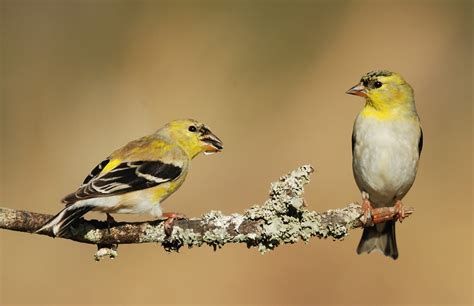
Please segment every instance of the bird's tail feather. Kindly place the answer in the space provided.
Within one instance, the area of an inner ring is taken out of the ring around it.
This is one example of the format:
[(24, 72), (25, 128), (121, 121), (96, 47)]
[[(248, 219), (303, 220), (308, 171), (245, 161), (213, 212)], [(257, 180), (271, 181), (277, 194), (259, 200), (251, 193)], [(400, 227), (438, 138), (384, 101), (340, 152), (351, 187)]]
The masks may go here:
[(385, 256), (388, 256), (394, 259), (398, 259), (398, 251), (396, 242), (395, 229), (395, 220), (391, 220), (386, 222), (378, 224), (372, 227), (364, 228), (362, 237), (357, 248), (357, 253), (360, 254), (365, 252), (369, 253), (374, 250), (378, 250), (382, 252)]
[(73, 205), (68, 206), (62, 210), (57, 214), (49, 220), (38, 230), (35, 232), (40, 232), (49, 228), (52, 228), (53, 234), (56, 236), (62, 236), (69, 228), (72, 224), (85, 214), (94, 208), (91, 206), (77, 206), (73, 204)]

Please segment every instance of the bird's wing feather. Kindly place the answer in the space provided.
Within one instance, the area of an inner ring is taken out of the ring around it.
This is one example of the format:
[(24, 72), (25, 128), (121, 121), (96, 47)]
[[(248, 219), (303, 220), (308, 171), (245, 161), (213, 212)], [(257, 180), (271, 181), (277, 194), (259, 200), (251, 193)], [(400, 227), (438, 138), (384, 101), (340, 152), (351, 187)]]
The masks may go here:
[(88, 182), (99, 175), (107, 165), (110, 161), (110, 159), (105, 159), (105, 160), (98, 164), (83, 181), (83, 185), (87, 184)]
[(355, 131), (353, 131), (351, 140), (352, 150), (352, 154), (354, 154), (354, 149), (356, 140), (356, 136)]
[(420, 135), (418, 143), (418, 151), (420, 157), (422, 151), (423, 145), (423, 132), (421, 126), (420, 128)]
[(140, 190), (156, 186), (163, 183), (174, 180), (179, 177), (183, 170), (182, 167), (173, 164), (157, 160), (153, 161), (133, 161), (123, 162), (119, 164), (111, 170), (102, 175), (97, 174), (95, 170), (98, 166), (91, 172), (92, 178), (87, 177), (84, 184), (75, 192), (65, 197), (62, 201), (67, 204), (71, 204), (77, 201), (92, 198), (120, 195), (128, 192)]

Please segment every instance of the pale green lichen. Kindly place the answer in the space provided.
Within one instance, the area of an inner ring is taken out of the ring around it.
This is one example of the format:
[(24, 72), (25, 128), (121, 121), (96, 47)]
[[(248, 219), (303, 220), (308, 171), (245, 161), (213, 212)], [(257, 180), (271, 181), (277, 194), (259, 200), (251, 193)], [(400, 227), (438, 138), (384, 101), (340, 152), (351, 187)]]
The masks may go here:
[(232, 240), (232, 236), (227, 232), (227, 228), (223, 227), (225, 228), (215, 228), (211, 230), (205, 232), (203, 236), (203, 241), (214, 248), (214, 250), (221, 247)]
[[(102, 238), (103, 234), (102, 234), (101, 230), (90, 227), (92, 228), (88, 229), (86, 227), (86, 233), (84, 236), (85, 239), (92, 242), (99, 242)], [(71, 232), (74, 236), (76, 234), (75, 232), (80, 230), (81, 229), (76, 229), (73, 227), (71, 228)]]
[(105, 258), (114, 259), (118, 256), (118, 253), (116, 249), (112, 248), (100, 248), (94, 255), (94, 259), (97, 261), (99, 261)]
[(194, 246), (201, 246), (203, 242), (201, 235), (199, 233), (195, 233), (192, 229), (183, 229), (179, 227), (174, 227), (170, 238), (166, 238), (162, 243), (166, 250), (170, 252), (173, 251), (178, 252), (182, 246), (187, 246), (190, 248)]
[(164, 241), (166, 237), (166, 235), (164, 229), (164, 222), (163, 222), (158, 225), (153, 226), (148, 224), (144, 225), (146, 227), (144, 228), (143, 233), (140, 237), (140, 242), (149, 242)]
[(250, 238), (250, 240), (255, 239), (257, 235), (255, 233), (251, 233), (246, 235), (242, 234), (239, 234), (232, 238), (232, 242), (236, 243), (247, 242)]
[(203, 241), (214, 248), (214, 249), (222, 247), (225, 244), (231, 242), (241, 242), (245, 241), (245, 235), (240, 234), (234, 235), (229, 234), (229, 231), (237, 231), (242, 223), (245, 219), (244, 216), (237, 214), (233, 214), (229, 216), (225, 216), (219, 211), (212, 211), (204, 215), (203, 215), (201, 223), (206, 226), (211, 228), (205, 232), (202, 237)]
[(352, 203), (348, 205), (348, 206), (345, 210), (346, 213), (344, 214), (345, 218), (344, 221), (349, 224), (351, 228), (355, 228), (356, 227), (360, 224), (360, 220), (359, 219), (361, 215), (360, 207), (358, 204)]
[(211, 211), (203, 215), (202, 215), (201, 219), (203, 224), (207, 224), (215, 222), (220, 219), (224, 217), (223, 213), (220, 211), (211, 210)]
[(301, 238), (308, 240), (312, 233), (309, 229), (308, 222), (305, 226), (305, 230), (302, 236), (303, 225), (305, 221), (303, 218), (304, 206), (304, 200), (302, 197), (304, 190), (303, 186), (309, 182), (309, 176), (313, 171), (312, 166), (306, 165), (292, 172), (288, 176), (281, 177), (279, 181), (271, 184), (270, 193), (270, 198), (261, 206), (255, 205), (245, 212), (245, 217), (252, 220), (261, 220), (263, 229), (261, 235), (257, 238), (259, 251), (263, 253), (273, 249), (282, 243), (295, 243)]
[(330, 211), (320, 214), (306, 209), (304, 200), (302, 197), (304, 190), (304, 185), (309, 182), (309, 176), (313, 171), (312, 166), (303, 166), (286, 176), (280, 178), (278, 182), (271, 184), (270, 197), (262, 206), (255, 205), (245, 212), (245, 217), (252, 220), (258, 220), (262, 221), (262, 233), (258, 236), (252, 237), (261, 253), (264, 253), (277, 247), (278, 245), (286, 243), (295, 243), (301, 240), (306, 242), (312, 237), (342, 239), (348, 234), (349, 229), (356, 225), (360, 213), (358, 205), (350, 205), (347, 209)]
[(201, 226), (206, 229), (203, 233), (196, 233), (191, 229), (183, 229), (178, 226), (174, 226), (170, 237), (166, 237), (162, 243), (167, 251), (178, 251), (180, 247), (185, 245), (189, 247), (200, 246), (205, 243), (216, 249), (221, 247), (227, 243), (245, 242), (247, 238), (244, 234), (230, 234), (230, 232), (238, 232), (238, 230), (245, 218), (241, 215), (235, 214), (228, 216), (219, 211), (212, 211), (203, 215), (200, 220)]

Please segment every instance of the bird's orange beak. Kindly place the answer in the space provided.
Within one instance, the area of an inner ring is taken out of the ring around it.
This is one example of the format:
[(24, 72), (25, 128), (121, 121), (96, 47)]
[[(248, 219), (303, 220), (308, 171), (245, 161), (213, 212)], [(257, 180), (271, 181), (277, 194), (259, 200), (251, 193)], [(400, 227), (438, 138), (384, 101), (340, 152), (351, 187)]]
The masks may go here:
[(362, 83), (360, 83), (350, 88), (347, 92), (346, 90), (346, 94), (349, 94), (363, 97), (367, 97), (367, 93), (366, 88)]

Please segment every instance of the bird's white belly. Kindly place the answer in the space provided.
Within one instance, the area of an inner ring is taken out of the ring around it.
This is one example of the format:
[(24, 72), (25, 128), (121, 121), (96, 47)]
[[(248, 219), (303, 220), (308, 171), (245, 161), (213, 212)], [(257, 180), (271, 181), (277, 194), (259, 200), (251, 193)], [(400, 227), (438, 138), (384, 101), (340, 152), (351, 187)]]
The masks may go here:
[(112, 196), (108, 197), (103, 197), (88, 199), (76, 202), (79, 205), (90, 205), (94, 206), (94, 211), (98, 211), (106, 213), (135, 214), (143, 214), (148, 213), (156, 217), (160, 217), (162, 213), (160, 201), (153, 198), (151, 192), (149, 195), (144, 192), (136, 191), (138, 192), (132, 192), (125, 195)]
[(415, 178), (419, 156), (417, 148), (417, 138), (408, 127), (402, 125), (390, 124), (385, 123), (383, 124), (370, 125), (363, 127), (359, 127), (354, 152), (353, 168), (356, 181), (360, 189), (367, 192), (372, 203), (377, 207), (393, 205), (394, 201), (403, 198), (413, 184)]

